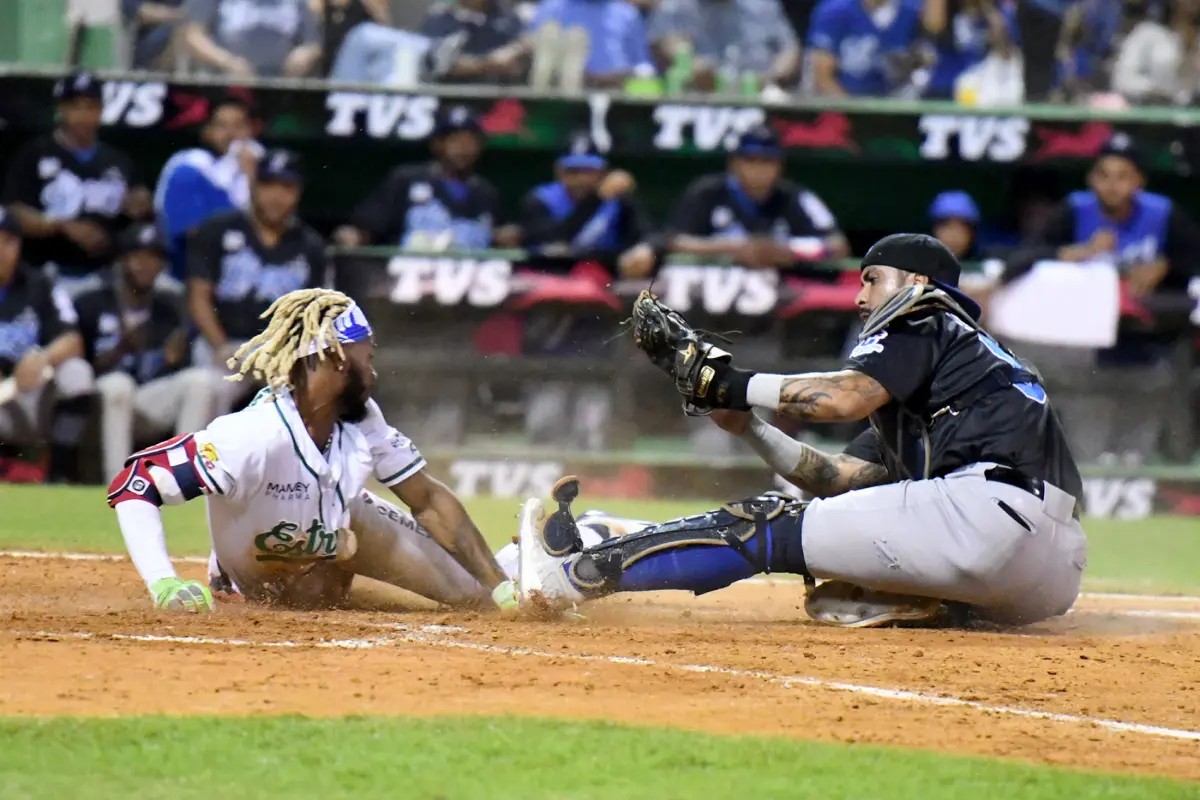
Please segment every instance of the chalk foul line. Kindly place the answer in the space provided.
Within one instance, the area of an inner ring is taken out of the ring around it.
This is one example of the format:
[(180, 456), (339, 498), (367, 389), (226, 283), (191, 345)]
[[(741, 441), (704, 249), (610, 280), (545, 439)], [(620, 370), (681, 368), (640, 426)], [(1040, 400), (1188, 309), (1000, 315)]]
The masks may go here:
[(241, 647), (361, 649), (383, 648), (409, 644), (451, 648), (506, 655), (648, 667), (695, 673), (706, 673), (758, 680), (787, 688), (804, 686), (920, 705), (967, 708), (981, 712), (1063, 723), (1090, 725), (1110, 731), (1200, 742), (1200, 731), (1174, 728), (1015, 707), (992, 705), (959, 697), (849, 683), (806, 676), (795, 676), (709, 665), (683, 664), (633, 657), (541, 651), (527, 648), (480, 643), (451, 638), (451, 634), (469, 632), (461, 627), (432, 625), (416, 627), (402, 624), (374, 624), (370, 626), (390, 631), (387, 635), (362, 639), (338, 639), (309, 642), (277, 641), (264, 642), (239, 639), (140, 634), (102, 634), (40, 631), (11, 633), (21, 638), (40, 640), (104, 640)]
[[(129, 562), (129, 557), (125, 554), (115, 554), (76, 552), (57, 552), (14, 550), (0, 550), (0, 558), (109, 562)], [(1089, 599), (1125, 601), (1200, 603), (1200, 596), (1186, 595), (1160, 595), (1129, 593), (1091, 592), (1080, 592), (1079, 600)], [(799, 578), (783, 575), (772, 575), (750, 578), (737, 583), (756, 585), (768, 585), (797, 582)], [(195, 556), (181, 556), (170, 559), (175, 563), (194, 564), (208, 564), (208, 558)], [(1153, 614), (1146, 613), (1141, 615), (1148, 616)]]

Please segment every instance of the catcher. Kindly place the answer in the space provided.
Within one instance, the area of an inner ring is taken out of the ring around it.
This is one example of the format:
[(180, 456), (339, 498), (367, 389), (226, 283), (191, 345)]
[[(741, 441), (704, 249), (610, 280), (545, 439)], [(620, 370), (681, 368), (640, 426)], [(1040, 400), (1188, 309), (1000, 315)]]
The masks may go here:
[[(960, 263), (940, 242), (926, 235), (897, 234), (878, 241), (863, 258), (857, 304), (865, 325), (841, 372), (789, 375), (758, 373), (733, 367), (731, 355), (713, 345), (647, 292), (636, 300), (633, 325), (637, 346), (673, 378), (688, 414), (712, 414), (718, 425), (744, 438), (775, 471), (818, 498), (806, 503), (774, 494), (751, 498), (584, 548), (570, 506), (580, 488), (573, 478), (562, 479), (553, 492), (559, 508), (546, 517), (538, 499), (525, 502), (519, 535), (521, 597), (542, 596), (563, 605), (617, 592), (675, 589), (704, 593), (759, 573), (792, 573), (822, 584), (809, 591), (806, 609), (819, 622), (857, 627), (899, 623), (931, 624), (968, 615), (1001, 624), (1026, 624), (1065, 613), (1076, 599), (1086, 559), (1086, 540), (1079, 522), (1080, 477), (1039, 377), (979, 327), (979, 307), (958, 288)], [(821, 422), (869, 420), (871, 425), (841, 454), (831, 455), (795, 441), (750, 412), (754, 407)]]
[[(213, 610), (212, 592), (203, 583), (178, 579), (167, 553), (160, 508), (205, 496), (212, 544), (210, 584), (253, 601), (294, 606), (333, 606), (345, 599), (355, 574), (387, 582), (442, 603), (457, 606), (516, 606), (515, 586), (505, 576), (454, 493), (426, 473), (424, 460), (413, 443), (387, 424), (370, 394), (376, 379), (372, 366), (373, 332), (363, 312), (344, 294), (322, 289), (292, 291), (270, 305), (266, 330), (239, 349), (229, 365), (268, 384), (247, 409), (218, 418), (204, 430), (174, 438), (131, 456), (110, 487), (109, 504), (114, 507), (130, 554), (157, 607), (199, 612)], [(412, 510), (410, 514), (363, 488), (371, 473)]]

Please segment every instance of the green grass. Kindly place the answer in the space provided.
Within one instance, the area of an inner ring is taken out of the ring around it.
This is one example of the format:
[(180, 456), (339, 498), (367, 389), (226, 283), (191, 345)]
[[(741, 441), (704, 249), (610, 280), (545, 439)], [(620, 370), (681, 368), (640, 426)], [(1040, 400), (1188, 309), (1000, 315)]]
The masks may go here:
[[(1157, 517), (1138, 521), (1093, 519), (1084, 521), (1089, 537), (1089, 564), (1085, 585), (1091, 590), (1154, 593), (1200, 594), (1200, 519), (1177, 517)], [(0, 485), (0, 506), (5, 524), (0, 529), (0, 549), (23, 549), (92, 552), (124, 552), (114, 513), (106, 506), (102, 489)], [(207, 555), (208, 543), (204, 506), (198, 502), (165, 510), (169, 549), (176, 555)], [(519, 501), (511, 499), (478, 498), (467, 501), (470, 513), (495, 548), (514, 536)], [(604, 501), (597, 504), (608, 512), (655, 520), (663, 520), (716, 507), (712, 501)]]
[(749, 737), (718, 737), (671, 730), (531, 719), (310, 719), (289, 717), (209, 718), (142, 717), (110, 720), (0, 719), (4, 756), (0, 761), (0, 797), (10, 800), (71, 797), (173, 800), (237, 800), (243, 797), (446, 799), (620, 798), (822, 798), (888, 800), (1029, 799), (1142, 798), (1158, 800), (1200, 798), (1200, 786), (1161, 779), (1103, 775), (981, 759), (863, 746), (849, 746)]

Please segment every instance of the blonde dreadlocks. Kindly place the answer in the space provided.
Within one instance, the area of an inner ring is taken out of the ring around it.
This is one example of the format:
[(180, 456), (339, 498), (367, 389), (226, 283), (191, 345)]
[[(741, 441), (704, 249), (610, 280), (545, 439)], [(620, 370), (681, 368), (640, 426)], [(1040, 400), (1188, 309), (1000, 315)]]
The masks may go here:
[[(295, 365), (308, 351), (312, 342), (331, 344), (339, 356), (343, 355), (342, 345), (333, 331), (334, 320), (351, 306), (351, 298), (339, 292), (326, 289), (304, 289), (290, 292), (277, 299), (260, 317), (269, 321), (265, 330), (241, 346), (227, 364), (229, 368), (238, 370), (229, 380), (242, 380), (248, 375), (265, 382), (272, 391), (292, 388), (291, 377)], [(317, 354), (322, 361), (326, 356), (324, 347), (318, 347)]]

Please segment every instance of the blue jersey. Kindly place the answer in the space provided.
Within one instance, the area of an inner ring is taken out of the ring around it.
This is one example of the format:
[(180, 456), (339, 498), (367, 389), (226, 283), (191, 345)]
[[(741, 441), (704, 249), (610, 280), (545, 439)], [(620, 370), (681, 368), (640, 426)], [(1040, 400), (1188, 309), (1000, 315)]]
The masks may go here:
[(883, 96), (896, 86), (886, 63), (886, 57), (909, 49), (918, 38), (920, 28), (919, 7), (913, 0), (898, 0), (872, 12), (868, 11), (860, 0), (821, 0), (812, 15), (808, 39), (809, 48), (831, 53), (837, 61), (837, 81), (848, 94), (859, 96)]
[(182, 281), (186, 276), (186, 237), (189, 232), (217, 214), (247, 205), (249, 190), (248, 179), (242, 172), (235, 156), (229, 155), (218, 158), (205, 149), (189, 149), (174, 154), (165, 165), (156, 188), (154, 202), (155, 210), (166, 241), (171, 273)]
[[(939, 39), (937, 49), (937, 60), (927, 88), (928, 92), (939, 97), (952, 97), (956, 80), (962, 73), (980, 63), (989, 52), (989, 23), (982, 14), (971, 14), (959, 12), (947, 20), (948, 29)], [(1008, 37), (1015, 43), (1020, 41), (1016, 25), (1015, 10), (1012, 6), (1003, 6), (998, 10), (1006, 23)]]
[(1079, 191), (1068, 196), (1068, 204), (1072, 211), (1074, 220), (1074, 238), (1077, 243), (1087, 242), (1100, 229), (1112, 230), (1116, 238), (1116, 259), (1123, 263), (1135, 263), (1153, 260), (1163, 254), (1166, 245), (1169, 222), (1173, 206), (1171, 200), (1165, 196), (1148, 192), (1140, 192), (1134, 198), (1132, 214), (1124, 221), (1114, 222), (1103, 215), (1097, 198), (1092, 191)]

